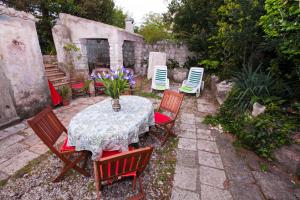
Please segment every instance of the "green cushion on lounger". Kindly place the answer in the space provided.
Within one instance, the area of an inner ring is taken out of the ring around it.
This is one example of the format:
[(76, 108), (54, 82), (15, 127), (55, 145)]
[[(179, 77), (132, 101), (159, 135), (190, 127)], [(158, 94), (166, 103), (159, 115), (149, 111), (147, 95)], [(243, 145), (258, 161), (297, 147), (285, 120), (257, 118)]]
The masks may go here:
[(192, 87), (186, 86), (182, 86), (180, 89), (180, 91), (186, 92), (190, 92), (194, 89)]

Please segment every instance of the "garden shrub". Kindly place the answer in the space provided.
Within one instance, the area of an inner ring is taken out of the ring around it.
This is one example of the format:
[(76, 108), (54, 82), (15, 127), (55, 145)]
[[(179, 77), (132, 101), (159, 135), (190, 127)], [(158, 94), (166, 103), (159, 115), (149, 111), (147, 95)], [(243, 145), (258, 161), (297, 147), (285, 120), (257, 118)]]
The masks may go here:
[(299, 116), (293, 115), (283, 112), (279, 106), (272, 102), (267, 107), (267, 111), (264, 113), (256, 117), (252, 117), (249, 111), (239, 114), (235, 113), (232, 108), (233, 99), (227, 99), (222, 106), (218, 115), (214, 117), (209, 115), (205, 120), (205, 122), (215, 126), (219, 124), (223, 127), (224, 131), (234, 134), (239, 140), (243, 146), (255, 152), (260, 156), (270, 159), (272, 158), (272, 151), (277, 148), (285, 144), (289, 144), (289, 136), (295, 131), (299, 130), (300, 119)]

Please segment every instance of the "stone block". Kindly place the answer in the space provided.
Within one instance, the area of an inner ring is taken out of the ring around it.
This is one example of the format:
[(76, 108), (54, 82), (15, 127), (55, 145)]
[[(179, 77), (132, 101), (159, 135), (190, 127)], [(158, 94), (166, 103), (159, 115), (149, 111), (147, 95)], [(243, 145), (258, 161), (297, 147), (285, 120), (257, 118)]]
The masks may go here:
[(230, 182), (230, 187), (229, 189), (234, 199), (243, 200), (263, 200), (265, 199), (260, 189), (257, 185), (253, 184), (247, 184)]
[(200, 195), (197, 193), (186, 190), (184, 190), (179, 188), (173, 187), (172, 191), (171, 200), (198, 200), (200, 199)]
[(252, 172), (254, 176), (255, 179), (260, 186), (261, 189), (267, 199), (278, 200), (288, 199), (289, 200), (295, 200), (297, 199), (293, 192), (292, 191), (297, 188), (288, 180), (290, 179), (283, 179), (278, 176), (271, 173), (266, 172), (262, 172), (254, 171), (256, 172)]
[(166, 65), (166, 53), (158, 52), (150, 52), (149, 55), (149, 60), (148, 69), (147, 78), (150, 79), (153, 77), (154, 70), (154, 66), (159, 65), (167, 66)]
[(197, 152), (195, 151), (186, 150), (182, 149), (177, 149), (176, 153), (177, 153), (176, 157), (177, 161), (178, 164), (190, 167), (195, 167), (197, 163), (196, 160), (196, 156)]
[(202, 151), (198, 151), (198, 160), (200, 165), (203, 165), (216, 168), (223, 169), (224, 169), (220, 155), (218, 154)]
[(224, 190), (210, 186), (202, 184), (201, 185), (201, 199), (204, 200), (233, 200), (233, 199), (229, 191), (225, 190)]
[(198, 139), (197, 142), (197, 149), (199, 150), (206, 151), (214, 153), (219, 153), (219, 151), (217, 146), (215, 142), (204, 140)]
[(224, 170), (217, 169), (209, 167), (204, 166), (200, 166), (200, 172), (199, 177), (200, 175), (200, 181), (202, 184), (206, 184), (211, 186), (216, 187), (223, 189), (224, 189), (224, 184), (227, 179), (226, 180), (226, 176)]
[(0, 172), (0, 181), (1, 181), (5, 180), (9, 178), (9, 177), (10, 176), (5, 173), (1, 171)]
[(19, 135), (14, 134), (10, 136), (5, 138), (4, 139), (0, 141), (0, 150), (5, 149), (10, 146), (24, 139), (24, 137)]
[(33, 134), (34, 135), (31, 135), (27, 137), (26, 138), (23, 142), (25, 144), (29, 146), (33, 146), (41, 141), (39, 137), (37, 135)]
[(210, 130), (201, 129), (197, 129), (197, 138), (200, 139), (204, 140), (215, 141), (215, 138), (212, 134)]
[(196, 141), (195, 139), (181, 138), (180, 137), (178, 144), (178, 148), (180, 149), (196, 151), (194, 150), (198, 149), (196, 147)]
[(37, 154), (41, 155), (47, 153), (49, 149), (46, 145), (40, 142), (41, 143), (38, 143), (32, 146), (29, 150)]
[(28, 146), (20, 143), (16, 143), (12, 145), (7, 147), (8, 148), (0, 149), (0, 158), (2, 158), (6, 160), (7, 160), (26, 150)]
[(196, 131), (196, 126), (195, 125), (187, 124), (180, 124), (180, 129), (184, 131)]
[(196, 139), (196, 131), (181, 131), (181, 133), (177, 136), (184, 138), (188, 138), (197, 140)]
[(38, 157), (39, 155), (26, 150), (25, 151), (21, 153), (14, 157), (13, 157), (0, 165), (0, 169), (4, 172), (9, 175), (12, 175), (19, 170), (28, 164), (28, 162)]
[(186, 79), (188, 75), (188, 69), (184, 68), (176, 68), (174, 69), (173, 70), (172, 74), (172, 78), (175, 82), (180, 83), (182, 83), (185, 79), (186, 81)]
[(192, 191), (196, 191), (197, 174), (197, 170), (196, 168), (192, 168), (179, 165), (177, 165), (176, 168), (174, 177), (174, 181), (173, 185), (176, 187), (183, 189), (191, 190)]

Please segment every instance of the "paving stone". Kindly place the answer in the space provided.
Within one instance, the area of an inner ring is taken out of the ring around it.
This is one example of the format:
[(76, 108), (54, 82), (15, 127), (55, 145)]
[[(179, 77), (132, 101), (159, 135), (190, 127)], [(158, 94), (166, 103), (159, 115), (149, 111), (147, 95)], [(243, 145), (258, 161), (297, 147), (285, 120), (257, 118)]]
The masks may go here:
[(198, 149), (196, 147), (196, 140), (194, 139), (183, 138), (179, 138), (178, 147), (180, 149), (190, 150), (194, 150)]
[(40, 155), (27, 151), (29, 150), (25, 150), (25, 151), (10, 159), (0, 165), (0, 168), (1, 170), (9, 175), (13, 175), (14, 173), (22, 168), (28, 164), (28, 162), (38, 157)]
[(24, 139), (24, 137), (16, 134), (14, 134), (10, 136), (5, 138), (4, 139), (0, 141), (0, 152), (2, 149), (6, 149), (9, 146), (14, 144)]
[(295, 195), (293, 193), (294, 188), (295, 190), (295, 186), (290, 182), (282, 180), (281, 178), (275, 175), (268, 172), (262, 172), (254, 171), (253, 174), (256, 180), (260, 186), (262, 191), (267, 199), (278, 200), (288, 199), (289, 200), (295, 200), (297, 199)]
[(201, 185), (201, 199), (204, 200), (233, 200), (233, 199), (229, 191), (221, 189), (206, 185), (202, 184)]
[(1, 140), (11, 135), (16, 134), (13, 132), (7, 132), (3, 130), (1, 130), (0, 133), (0, 140)]
[(196, 117), (195, 120), (196, 123), (202, 123), (204, 119), (204, 117)]
[(199, 150), (211, 152), (215, 153), (219, 153), (218, 148), (215, 142), (204, 140), (198, 139), (197, 142), (197, 149)]
[(216, 113), (217, 110), (216, 109), (214, 106), (208, 106), (202, 105), (198, 105), (198, 107), (197, 107), (199, 112), (210, 114), (212, 114)]
[(41, 141), (39, 137), (37, 135), (33, 134), (34, 135), (31, 135), (27, 137), (26, 138), (23, 142), (25, 144), (29, 146), (33, 146)]
[(182, 113), (181, 116), (181, 118), (185, 118), (183, 119), (188, 118), (195, 119), (195, 115), (190, 113)]
[(179, 188), (184, 189), (190, 190), (192, 191), (196, 191), (197, 172), (197, 170), (196, 168), (192, 168), (179, 165), (177, 165), (176, 168), (174, 178), (174, 183), (173, 185)]
[(196, 141), (196, 131), (181, 131), (181, 134), (180, 132), (179, 137), (186, 138), (195, 139)]
[(12, 145), (7, 147), (8, 148), (0, 149), (0, 158), (7, 160), (26, 150), (28, 147), (29, 146), (20, 143), (16, 143)]
[(44, 144), (42, 143), (38, 143), (36, 144), (29, 149), (31, 151), (40, 155), (45, 154), (47, 151), (48, 153), (49, 148)]
[(197, 152), (196, 151), (192, 151), (180, 149), (177, 149), (176, 154), (177, 152), (176, 159), (178, 164), (190, 167), (195, 167), (197, 163), (196, 162), (196, 156)]
[(180, 124), (180, 129), (184, 131), (195, 131), (196, 130), (196, 126), (195, 125), (185, 124)]
[(180, 120), (182, 124), (187, 124), (195, 126), (195, 118), (181, 118), (181, 120)]
[(250, 184), (236, 183), (230, 182), (229, 186), (230, 185), (229, 189), (234, 199), (241, 200), (263, 200), (265, 199), (263, 195), (258, 186), (254, 184)]
[(198, 160), (200, 165), (203, 165), (216, 168), (223, 169), (223, 166), (221, 158), (219, 154), (212, 153), (203, 151), (198, 151)]
[(18, 132), (23, 130), (27, 128), (27, 126), (23, 123), (19, 123), (19, 124), (12, 126), (9, 127), (4, 130), (5, 132), (9, 132), (11, 134), (18, 133)]
[(201, 166), (200, 167), (200, 182), (203, 184), (205, 184), (216, 187), (223, 189), (224, 189), (224, 184), (227, 179), (226, 178), (224, 170), (217, 169), (209, 167)]
[(186, 190), (184, 190), (179, 188), (173, 187), (172, 191), (171, 200), (198, 200), (200, 199), (200, 195), (197, 193)]
[(0, 172), (0, 181), (5, 180), (9, 178), (9, 177), (10, 176), (5, 173), (1, 171)]
[(213, 136), (210, 130), (201, 129), (197, 129), (197, 138), (200, 139), (206, 140), (215, 141), (215, 137)]

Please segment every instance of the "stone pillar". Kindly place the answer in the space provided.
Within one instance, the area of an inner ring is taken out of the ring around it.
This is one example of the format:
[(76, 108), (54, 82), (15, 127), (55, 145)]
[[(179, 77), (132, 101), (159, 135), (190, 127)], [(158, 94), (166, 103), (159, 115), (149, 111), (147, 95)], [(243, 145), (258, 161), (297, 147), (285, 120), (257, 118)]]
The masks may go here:
[(143, 54), (142, 50), (143, 52), (143, 43), (141, 42), (136, 42), (134, 43), (135, 51), (135, 64), (134, 69), (136, 74), (145, 75), (146, 73), (146, 69), (144, 69), (142, 65)]
[(120, 39), (116, 38), (110, 38), (112, 39), (108, 39), (110, 48), (110, 68), (113, 70), (117, 69), (117, 68), (122, 66), (123, 64), (123, 40), (121, 41)]

